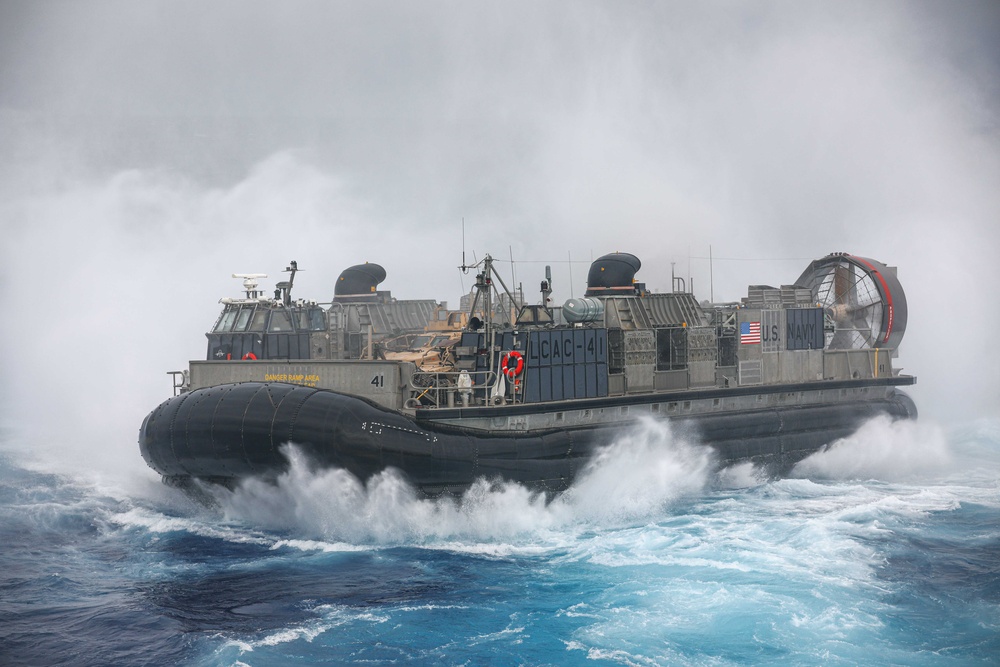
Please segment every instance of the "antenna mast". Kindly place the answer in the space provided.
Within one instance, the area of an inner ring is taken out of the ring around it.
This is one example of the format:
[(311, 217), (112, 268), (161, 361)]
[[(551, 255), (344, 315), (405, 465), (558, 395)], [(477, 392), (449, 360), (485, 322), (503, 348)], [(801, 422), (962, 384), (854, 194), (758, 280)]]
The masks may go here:
[(710, 301), (714, 304), (714, 277), (713, 262), (712, 247), (710, 243), (709, 250), (710, 274)]
[(295, 260), (291, 260), (289, 266), (283, 271), (290, 273), (290, 279), (287, 281), (282, 281), (276, 284), (275, 299), (280, 299), (285, 306), (291, 306), (291, 300), (290, 294), (294, 281), (295, 275), (299, 269)]
[(542, 304), (547, 310), (549, 309), (550, 295), (552, 291), (552, 281), (551, 266), (547, 265), (545, 267), (545, 278), (541, 283), (540, 289), (542, 296)]

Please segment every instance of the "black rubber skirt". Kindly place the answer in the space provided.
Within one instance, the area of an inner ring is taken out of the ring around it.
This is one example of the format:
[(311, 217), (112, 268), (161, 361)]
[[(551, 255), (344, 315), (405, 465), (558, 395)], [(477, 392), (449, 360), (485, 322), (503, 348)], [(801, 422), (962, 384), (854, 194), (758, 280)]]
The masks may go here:
[[(282, 447), (290, 442), (304, 450), (317, 467), (342, 467), (362, 480), (390, 466), (399, 469), (421, 490), (428, 493), (459, 492), (481, 477), (515, 481), (543, 491), (565, 490), (598, 447), (611, 443), (629, 424), (525, 433), (484, 433), (412, 418), (356, 397), (325, 390), (278, 383), (238, 383), (200, 389), (168, 399), (146, 417), (139, 432), (140, 452), (149, 466), (171, 481), (196, 478), (229, 484), (250, 476), (275, 477), (289, 467)], [(897, 389), (884, 399), (718, 413), (670, 420), (716, 450), (720, 463), (750, 460), (781, 470), (819, 448), (854, 431), (863, 421), (882, 412), (897, 418), (915, 418), (916, 409), (910, 397)]]

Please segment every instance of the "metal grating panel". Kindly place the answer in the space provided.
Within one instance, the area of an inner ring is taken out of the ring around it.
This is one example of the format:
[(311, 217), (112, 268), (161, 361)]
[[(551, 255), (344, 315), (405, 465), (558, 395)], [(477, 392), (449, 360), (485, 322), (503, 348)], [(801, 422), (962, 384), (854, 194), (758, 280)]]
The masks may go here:
[(748, 287), (748, 296), (742, 300), (747, 307), (766, 308), (782, 308), (811, 305), (813, 301), (811, 290), (791, 285), (784, 285), (778, 288), (767, 285), (753, 285)]
[(384, 306), (392, 326), (397, 332), (412, 332), (423, 331), (434, 316), (434, 312), (437, 306), (436, 302), (432, 300), (400, 300), (389, 303)]
[(739, 385), (758, 385), (762, 384), (762, 364), (760, 360), (752, 360), (748, 361), (739, 361)]
[(692, 294), (679, 294), (667, 293), (665, 294), (650, 294), (645, 296), (640, 300), (648, 315), (648, 319), (653, 327), (694, 326), (702, 324), (704, 316), (700, 306)]
[(715, 328), (701, 327), (693, 328), (689, 327), (687, 330), (688, 340), (688, 362), (710, 361), (714, 363), (718, 357), (718, 351)]

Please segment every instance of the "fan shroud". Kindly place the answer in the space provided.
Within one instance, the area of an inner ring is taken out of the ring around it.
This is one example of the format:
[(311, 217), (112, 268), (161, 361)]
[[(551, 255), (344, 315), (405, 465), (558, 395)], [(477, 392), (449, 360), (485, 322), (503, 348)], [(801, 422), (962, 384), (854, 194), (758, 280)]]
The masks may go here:
[(833, 253), (810, 264), (796, 282), (797, 286), (810, 289), (815, 302), (826, 310), (827, 317), (833, 324), (833, 331), (827, 331), (825, 345), (829, 349), (849, 349), (896, 348), (905, 333), (907, 313), (905, 294), (896, 276), (896, 270), (876, 260), (843, 253)]

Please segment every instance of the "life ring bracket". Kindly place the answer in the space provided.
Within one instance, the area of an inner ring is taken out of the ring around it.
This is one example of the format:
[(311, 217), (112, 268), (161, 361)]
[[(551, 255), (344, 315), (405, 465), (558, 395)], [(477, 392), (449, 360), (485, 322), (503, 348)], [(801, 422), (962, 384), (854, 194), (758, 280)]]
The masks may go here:
[(501, 371), (508, 379), (513, 380), (521, 374), (525, 367), (523, 355), (517, 349), (504, 354), (501, 360)]

